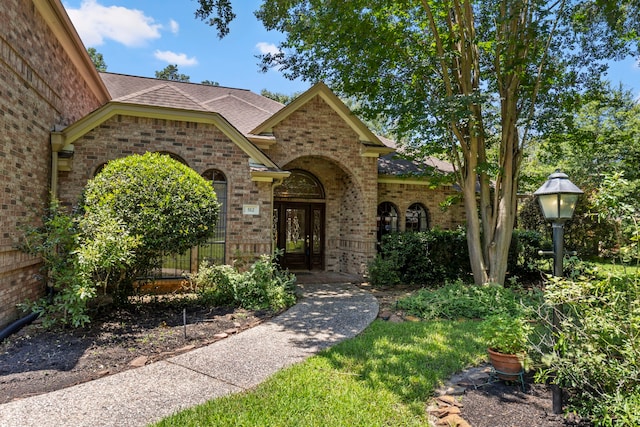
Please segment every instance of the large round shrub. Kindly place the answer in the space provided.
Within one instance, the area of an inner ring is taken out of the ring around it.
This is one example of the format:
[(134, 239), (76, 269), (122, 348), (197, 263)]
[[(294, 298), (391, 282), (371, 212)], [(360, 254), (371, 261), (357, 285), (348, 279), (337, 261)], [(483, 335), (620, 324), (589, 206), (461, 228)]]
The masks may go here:
[(219, 205), (212, 185), (193, 170), (166, 155), (155, 153), (147, 153), (143, 155), (134, 155), (109, 162), (100, 173), (87, 183), (81, 204), (85, 217), (106, 215), (114, 217), (125, 226), (129, 235), (140, 239), (140, 243), (135, 250), (135, 262), (134, 269), (139, 274), (144, 272), (145, 268), (149, 268), (153, 260), (165, 255), (181, 253), (192, 247), (205, 242), (214, 232), (219, 210)]

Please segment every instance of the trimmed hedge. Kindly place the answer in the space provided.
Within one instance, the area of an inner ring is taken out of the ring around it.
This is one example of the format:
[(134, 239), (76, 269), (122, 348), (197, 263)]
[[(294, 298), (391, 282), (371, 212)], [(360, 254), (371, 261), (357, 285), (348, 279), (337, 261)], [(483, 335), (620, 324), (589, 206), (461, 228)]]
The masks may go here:
[[(391, 233), (384, 236), (379, 254), (369, 265), (369, 279), (374, 286), (393, 286), (401, 283), (431, 287), (459, 279), (469, 282), (472, 274), (469, 259), (469, 255), (465, 230), (459, 230), (432, 230), (424, 232)], [(535, 231), (514, 231), (508, 262), (509, 275), (524, 275), (536, 270), (532, 262), (538, 257), (537, 252), (543, 243), (541, 235)]]

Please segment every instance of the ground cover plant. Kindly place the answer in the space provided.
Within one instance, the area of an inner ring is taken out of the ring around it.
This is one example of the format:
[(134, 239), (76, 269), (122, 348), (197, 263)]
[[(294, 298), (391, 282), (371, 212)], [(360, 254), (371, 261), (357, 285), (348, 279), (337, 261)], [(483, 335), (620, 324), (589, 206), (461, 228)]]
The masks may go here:
[(157, 426), (195, 426), (208, 425), (279, 426), (301, 425), (308, 426), (371, 426), (375, 425), (422, 426), (427, 424), (425, 403), (432, 395), (435, 389), (451, 375), (469, 365), (477, 363), (484, 357), (485, 347), (477, 338), (478, 324), (472, 321), (436, 321), (399, 324), (377, 320), (358, 337), (343, 342), (299, 364), (278, 373), (252, 391), (217, 399), (177, 414), (160, 422)]
[(295, 287), (296, 277), (287, 271), (281, 269), (273, 256), (263, 255), (245, 271), (241, 271), (229, 265), (213, 265), (205, 262), (201, 264), (197, 273), (190, 275), (190, 280), (193, 288), (201, 301), (213, 306), (233, 306), (253, 310), (266, 308), (277, 311), (295, 304)]
[(483, 319), (492, 315), (525, 316), (528, 308), (533, 307), (541, 302), (541, 294), (534, 291), (528, 292), (516, 290), (497, 285), (474, 286), (458, 280), (435, 289), (421, 289), (409, 296), (398, 301), (397, 307), (425, 320), (448, 319), (454, 320), (462, 318), (469, 319)]

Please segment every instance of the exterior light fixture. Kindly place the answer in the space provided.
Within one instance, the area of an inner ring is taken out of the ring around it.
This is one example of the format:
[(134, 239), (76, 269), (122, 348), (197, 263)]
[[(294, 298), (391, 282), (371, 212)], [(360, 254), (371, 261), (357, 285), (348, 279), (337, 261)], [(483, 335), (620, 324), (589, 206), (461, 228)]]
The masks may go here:
[[(533, 194), (538, 197), (542, 213), (546, 220), (552, 223), (553, 237), (553, 251), (549, 252), (554, 256), (554, 268), (553, 275), (557, 277), (563, 277), (563, 266), (564, 250), (563, 246), (564, 234), (564, 223), (572, 218), (579, 196), (584, 192), (569, 180), (567, 175), (557, 170), (549, 176), (547, 181)], [(559, 415), (562, 411), (562, 391), (557, 385), (552, 384), (552, 394), (553, 412)], [(555, 307), (553, 310), (553, 324), (554, 332), (559, 331), (559, 323)], [(546, 254), (542, 250), (540, 254)]]
[(554, 222), (570, 220), (572, 218), (579, 195), (583, 194), (583, 191), (570, 181), (567, 175), (557, 169), (548, 179), (534, 194), (538, 198), (542, 212), (546, 220)]

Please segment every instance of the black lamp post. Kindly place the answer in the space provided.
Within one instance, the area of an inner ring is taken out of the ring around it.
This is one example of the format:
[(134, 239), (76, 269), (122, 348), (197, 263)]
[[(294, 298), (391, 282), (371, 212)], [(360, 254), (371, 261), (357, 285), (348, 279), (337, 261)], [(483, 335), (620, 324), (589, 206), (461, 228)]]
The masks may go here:
[[(563, 266), (564, 250), (563, 246), (564, 234), (564, 223), (568, 220), (572, 218), (578, 198), (584, 192), (569, 180), (567, 175), (557, 169), (548, 179), (534, 194), (538, 199), (543, 215), (547, 221), (552, 222), (552, 232), (554, 264), (553, 275), (557, 277), (563, 277)], [(552, 385), (553, 412), (557, 414), (562, 413), (562, 390), (556, 385)], [(554, 308), (553, 315), (553, 321), (554, 333), (558, 330), (558, 320)]]
[(572, 218), (579, 195), (583, 194), (583, 191), (570, 181), (567, 175), (557, 169), (548, 179), (534, 194), (538, 199), (543, 215), (547, 221), (552, 222), (553, 235), (554, 275), (560, 277), (563, 275), (563, 245), (564, 223)]

